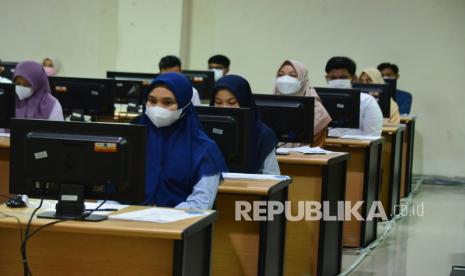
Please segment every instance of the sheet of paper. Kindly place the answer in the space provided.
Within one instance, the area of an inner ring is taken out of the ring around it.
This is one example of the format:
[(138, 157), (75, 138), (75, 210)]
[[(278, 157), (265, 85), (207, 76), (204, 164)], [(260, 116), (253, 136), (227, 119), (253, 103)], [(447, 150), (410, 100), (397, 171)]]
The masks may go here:
[(362, 135), (344, 135), (339, 138), (345, 139), (349, 139), (366, 140), (376, 140), (382, 137), (378, 136), (374, 136)]
[(314, 148), (307, 146), (301, 146), (303, 147), (287, 148), (278, 148), (277, 151), (278, 154), (286, 154), (290, 152), (297, 152), (305, 154), (327, 154), (332, 153), (334, 152), (323, 149), (319, 147), (312, 147)]
[(10, 133), (5, 133), (0, 131), (0, 137), (10, 137)]
[(207, 212), (194, 210), (181, 210), (161, 208), (149, 208), (147, 209), (109, 216), (110, 219), (124, 220), (139, 221), (149, 222), (164, 223), (169, 223), (191, 218), (208, 214)]
[(226, 179), (249, 179), (268, 180), (280, 180), (287, 179), (291, 178), (289, 176), (281, 175), (272, 175), (258, 174), (254, 174), (234, 173), (222, 173), (223, 178)]
[[(117, 210), (120, 210), (130, 206), (129, 205), (125, 205), (114, 203), (105, 203), (98, 209), (103, 209), (101, 210), (108, 209), (113, 209), (110, 211), (96, 211), (92, 212), (92, 214), (101, 215), (107, 215)], [(86, 210), (90, 209), (94, 209), (98, 207), (100, 204), (101, 203), (97, 203), (85, 202), (85, 208)]]

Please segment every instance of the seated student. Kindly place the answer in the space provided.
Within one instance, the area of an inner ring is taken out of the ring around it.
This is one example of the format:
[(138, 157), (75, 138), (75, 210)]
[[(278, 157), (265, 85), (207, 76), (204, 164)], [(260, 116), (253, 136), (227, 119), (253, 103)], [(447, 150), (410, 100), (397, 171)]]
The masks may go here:
[[(160, 73), (173, 72), (181, 73), (182, 72), (181, 65), (181, 61), (178, 57), (171, 55), (170, 55), (163, 57), (159, 62), (158, 66), (159, 66)], [(194, 105), (201, 105), (201, 103), (198, 91), (193, 87), (192, 86), (193, 94), (191, 101)]]
[(154, 205), (162, 207), (170, 207), (194, 209), (210, 209), (214, 202), (222, 172), (227, 170), (223, 157), (217, 146), (203, 131), (190, 100), (192, 96), (192, 88), (189, 80), (180, 73), (165, 73), (154, 79), (148, 97), (145, 113), (136, 118), (135, 123), (148, 126), (147, 137), (146, 176), (145, 198), (144, 205)]
[(0, 83), (12, 83), (11, 80), (7, 79), (9, 78), (2, 77), (2, 74), (4, 71), (5, 70), (3, 66), (1, 66), (1, 62), (2, 62), (0, 58)]
[(250, 173), (272, 174), (280, 175), (280, 171), (275, 152), (275, 150), (279, 141), (272, 130), (261, 121), (252, 93), (249, 83), (242, 77), (235, 75), (229, 75), (219, 79), (214, 87), (214, 91), (210, 100), (210, 106), (237, 108), (242, 107), (250, 108), (252, 113), (253, 120), (252, 133), (252, 150), (254, 153), (254, 167), (250, 169)]
[(213, 71), (215, 74), (215, 81), (228, 74), (230, 66), (230, 62), (229, 58), (223, 55), (215, 55), (211, 57), (210, 57), (208, 61), (208, 69)]
[(51, 58), (47, 57), (42, 62), (42, 66), (43, 66), (45, 71), (48, 77), (49, 76), (55, 76), (57, 72), (55, 65)]
[[(360, 98), (360, 121), (359, 129), (337, 128), (330, 129), (329, 136), (334, 136), (338, 137), (346, 135), (380, 136), (382, 132), (383, 120), (382, 112), (375, 98), (365, 93), (361, 93)], [(354, 61), (346, 57), (332, 57), (327, 63), (325, 68), (326, 74), (326, 78), (329, 87), (336, 88), (343, 88), (347, 89), (352, 87), (352, 82), (357, 82), (356, 69), (356, 65)]]
[[(325, 139), (328, 125), (332, 119), (322, 104), (320, 99), (315, 90), (311, 87), (308, 76), (308, 71), (302, 63), (294, 60), (287, 60), (282, 63), (277, 72), (275, 85), (273, 90), (273, 94), (278, 95), (283, 95), (304, 96), (315, 97), (314, 118), (314, 142), (311, 146), (323, 146)], [(296, 144), (290, 146), (301, 146)]]
[[(396, 101), (399, 107), (400, 114), (409, 114), (411, 109), (412, 103), (412, 96), (409, 92), (397, 89), (396, 94)], [(381, 73), (384, 78), (389, 79), (394, 79), (398, 80), (400, 75), (399, 74), (399, 69), (397, 65), (388, 63), (381, 63), (377, 68)]]
[(33, 61), (25, 61), (18, 64), (15, 69), (13, 80), (16, 86), (15, 90), (17, 95), (16, 104), (16, 118), (37, 119), (43, 119), (63, 121), (64, 119), (61, 105), (57, 99), (51, 95), (50, 85), (45, 71), (41, 64)]
[[(379, 70), (375, 68), (367, 68), (362, 71), (362, 72), (359, 78), (359, 82), (362, 83), (385, 84), (385, 82)], [(400, 119), (399, 108), (396, 102), (391, 98), (390, 101), (390, 118), (388, 118), (384, 119), (384, 123), (395, 124), (400, 124)]]

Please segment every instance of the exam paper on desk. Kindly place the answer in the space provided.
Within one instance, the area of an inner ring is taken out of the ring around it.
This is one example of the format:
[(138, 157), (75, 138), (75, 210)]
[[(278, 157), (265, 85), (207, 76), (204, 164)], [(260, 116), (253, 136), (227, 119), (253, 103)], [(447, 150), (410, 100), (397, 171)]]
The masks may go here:
[(124, 213), (123, 214), (111, 215), (108, 217), (111, 219), (141, 221), (147, 222), (166, 223), (174, 222), (195, 217), (204, 215), (209, 213), (209, 212), (193, 210), (177, 210), (162, 208), (149, 208), (146, 209)]

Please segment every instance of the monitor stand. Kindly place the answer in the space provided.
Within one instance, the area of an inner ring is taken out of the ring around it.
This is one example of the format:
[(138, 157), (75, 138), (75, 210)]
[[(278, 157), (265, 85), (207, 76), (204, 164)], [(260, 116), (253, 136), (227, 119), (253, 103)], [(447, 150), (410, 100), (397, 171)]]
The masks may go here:
[(67, 184), (62, 184), (60, 190), (58, 203), (56, 205), (56, 211), (47, 212), (41, 213), (37, 215), (38, 218), (55, 219), (75, 220), (96, 222), (108, 219), (108, 217), (103, 215), (89, 215), (85, 211), (84, 198), (84, 194), (85, 188), (83, 185)]

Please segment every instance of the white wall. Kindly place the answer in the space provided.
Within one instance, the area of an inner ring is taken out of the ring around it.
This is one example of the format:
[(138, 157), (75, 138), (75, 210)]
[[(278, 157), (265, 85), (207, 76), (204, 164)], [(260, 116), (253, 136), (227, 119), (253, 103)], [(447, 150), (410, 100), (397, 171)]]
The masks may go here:
[(375, 66), (382, 61), (390, 61), (399, 65), (401, 77), (399, 83), (400, 88), (411, 91), (414, 97), (413, 114), (418, 115), (414, 168), (415, 173), (454, 176), (465, 176), (465, 124), (463, 120), (465, 116), (465, 88), (461, 80), (465, 74), (465, 0), (411, 0), (407, 1), (355, 0), (348, 1), (330, 0), (258, 0), (254, 1), (240, 0), (233, 1), (195, 0), (192, 13), (190, 66), (205, 69), (208, 57), (217, 53), (224, 53), (232, 59), (232, 71), (246, 77), (256, 92), (267, 93), (271, 91), (276, 71), (283, 60), (289, 58), (300, 60), (308, 66), (311, 82), (318, 87), (324, 85), (324, 67), (327, 60), (333, 55), (346, 55), (356, 60), (359, 70), (369, 66)]
[(212, 54), (223, 53), (232, 59), (232, 72), (246, 76), (256, 92), (270, 93), (277, 68), (285, 58), (299, 59), (309, 67), (311, 83), (318, 86), (324, 85), (324, 64), (332, 55), (348, 55), (356, 61), (359, 69), (386, 61), (396, 62), (401, 70), (400, 88), (413, 92), (414, 100), (413, 113), (418, 115), (414, 168), (415, 173), (465, 177), (465, 128), (464, 89), (461, 80), (465, 73), (465, 0), (353, 0), (349, 1), (333, 0), (234, 0), (80, 0), (1, 0), (0, 26), (2, 33), (0, 44), (0, 57), (5, 60), (41, 59), (48, 55), (58, 59), (63, 63), (62, 75), (103, 77), (106, 70), (155, 71), (160, 57), (169, 54), (181, 55), (186, 68), (197, 69), (207, 68), (207, 60)]

